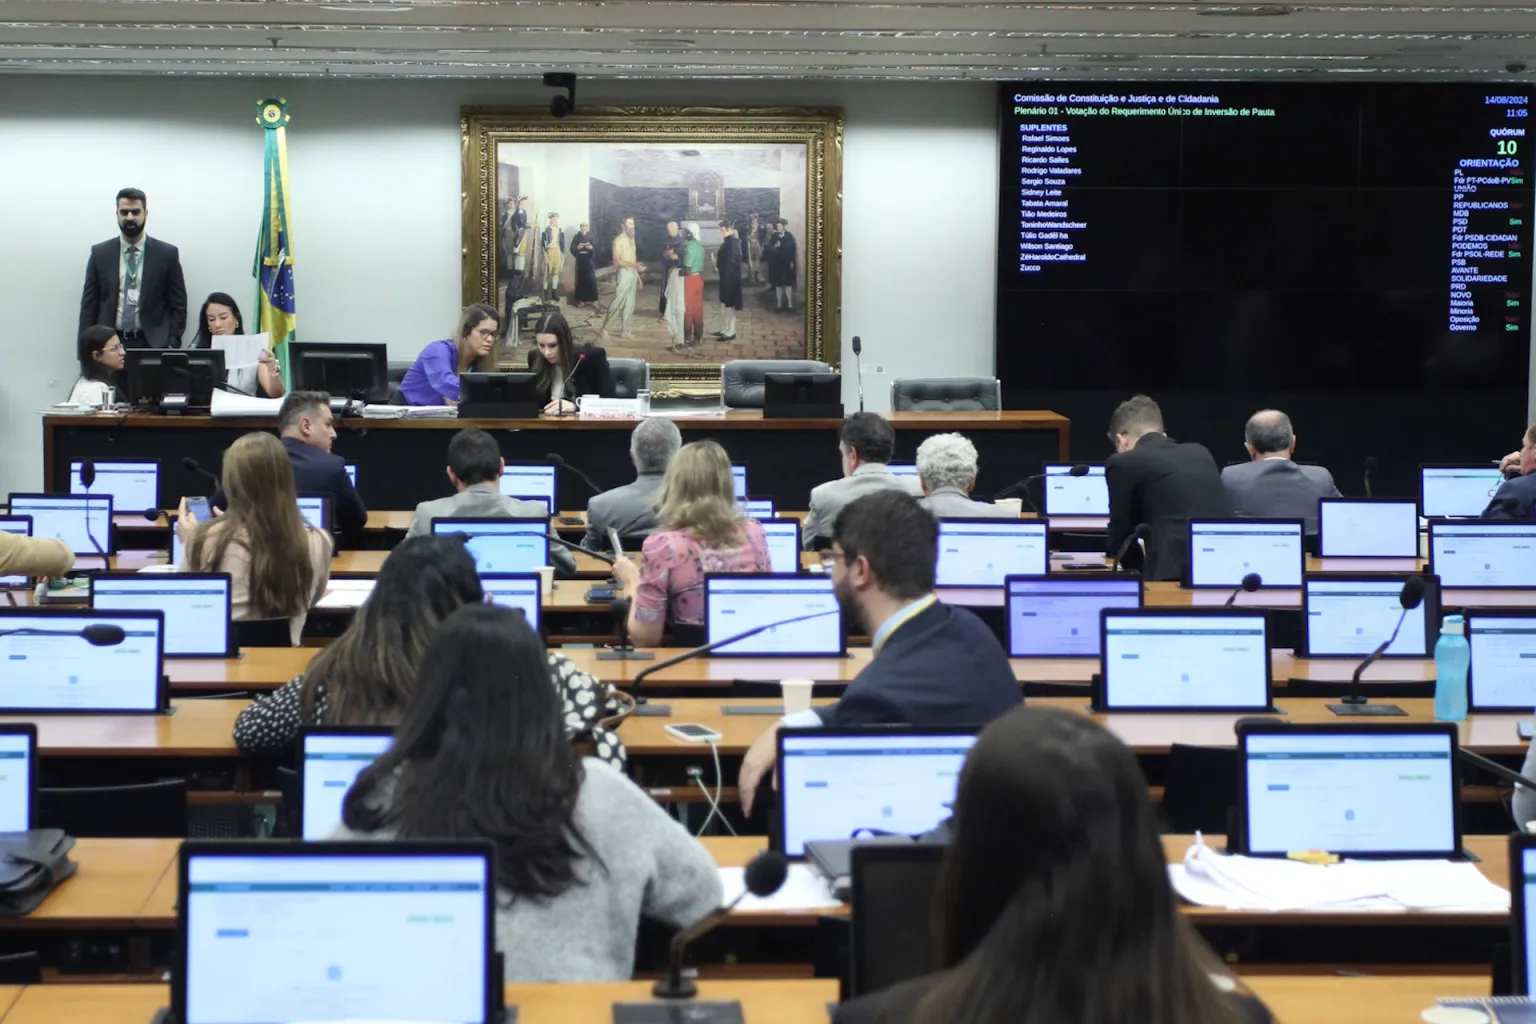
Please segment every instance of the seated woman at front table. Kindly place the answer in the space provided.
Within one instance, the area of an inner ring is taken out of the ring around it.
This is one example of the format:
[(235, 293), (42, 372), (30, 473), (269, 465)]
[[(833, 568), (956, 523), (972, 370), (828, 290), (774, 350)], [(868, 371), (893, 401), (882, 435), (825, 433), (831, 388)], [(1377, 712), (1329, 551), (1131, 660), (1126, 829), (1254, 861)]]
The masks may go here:
[(78, 342), (78, 355), (80, 376), (74, 384), (67, 400), (70, 404), (100, 407), (106, 404), (108, 388), (118, 389), (120, 401), (123, 387), (122, 372), (125, 360), (125, 350), (114, 328), (97, 325), (82, 330)]
[[(203, 305), (197, 321), (197, 332), (192, 341), (190, 348), (211, 348), (213, 336), (245, 335), (241, 313), (234, 299), (226, 293), (215, 292), (210, 294)], [(226, 382), (242, 392), (260, 397), (282, 398), (286, 392), (279, 366), (270, 349), (263, 349), (258, 355), (258, 364), (253, 367), (243, 367), (227, 370)]]
[(569, 324), (559, 312), (549, 312), (542, 316), (535, 326), (535, 346), (527, 355), (528, 368), (538, 375), (537, 390), (543, 414), (576, 413), (580, 397), (588, 394), (611, 399), (617, 393), (605, 350), (598, 346), (587, 344), (576, 347)]
[(361, 772), (345, 799), (338, 838), (489, 839), (496, 845), (496, 947), (505, 957), (505, 979), (510, 982), (629, 981), (632, 972), (641, 915), (675, 927), (691, 926), (720, 904), (723, 892), (711, 853), (623, 773), (598, 759), (573, 757), (560, 696), (551, 684), (545, 644), (516, 610), (480, 603), (461, 608), (445, 621), (425, 651), (418, 680), (389, 750)]
[(231, 617), (236, 620), (288, 618), (292, 645), (298, 645), (309, 608), (326, 592), (333, 544), (329, 533), (309, 527), (298, 507), (292, 468), (285, 446), (273, 434), (252, 433), (241, 436), (224, 452), (221, 478), (229, 507), (206, 523), (197, 523), (182, 499), (175, 528), (185, 544), (181, 571), (231, 573)]
[(633, 644), (652, 647), (659, 643), (666, 623), (699, 628), (703, 625), (705, 575), (711, 573), (763, 573), (772, 571), (762, 526), (755, 520), (745, 518), (735, 498), (729, 458), (722, 447), (712, 440), (685, 444), (670, 461), (656, 499), (658, 527), (644, 542), (640, 567), (625, 558), (617, 558), (613, 575), (632, 598), (628, 627)]
[(472, 304), (464, 309), (453, 338), (431, 342), (422, 351), (401, 382), (400, 391), (409, 406), (458, 405), (460, 393), (460, 374), (473, 371), (488, 372), (493, 370), (493, 352), (498, 332), (499, 315), (495, 309), (485, 304)]
[(834, 1024), (1191, 1024), (1266, 1024), (1273, 1019), (1261, 1001), (1242, 991), (1180, 911), (1171, 887), (1157, 821), (1137, 759), (1117, 737), (1085, 716), (1067, 710), (1024, 707), (996, 720), (984, 729), (963, 763), (933, 909), (932, 941), (939, 971), (840, 1005)]
[[(282, 756), (290, 753), (303, 725), (394, 725), (399, 722), (412, 695), (424, 652), (441, 624), (452, 612), (485, 599), (472, 557), (459, 537), (424, 536), (405, 539), (385, 560), (373, 588), (341, 636), (318, 653), (303, 674), (268, 695), (255, 700), (237, 716), (233, 732), (235, 743), (244, 754)], [(619, 709), (607, 696), (607, 687), (552, 650), (548, 655), (550, 677), (566, 709), (565, 726), (571, 739), (591, 736), (598, 756), (621, 770), (626, 762), (625, 746), (599, 722)]]

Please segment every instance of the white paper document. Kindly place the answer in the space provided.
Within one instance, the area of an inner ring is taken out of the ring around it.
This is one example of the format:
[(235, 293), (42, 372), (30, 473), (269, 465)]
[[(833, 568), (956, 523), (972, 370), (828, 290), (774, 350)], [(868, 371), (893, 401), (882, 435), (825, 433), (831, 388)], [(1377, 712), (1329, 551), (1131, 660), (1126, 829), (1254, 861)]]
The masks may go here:
[(374, 588), (375, 580), (368, 578), (354, 579), (350, 578), (330, 579), (327, 587), (327, 591), (315, 605), (319, 608), (341, 609), (360, 607), (366, 600)]
[(212, 417), (277, 417), (283, 400), (279, 398), (256, 397), (236, 394), (216, 389), (212, 393), (210, 412)]
[[(790, 865), (785, 882), (775, 894), (760, 898), (748, 894), (736, 908), (736, 912), (784, 911), (838, 908), (842, 902), (832, 897), (826, 882), (809, 864), (797, 862)], [(744, 867), (722, 867), (718, 869), (724, 895), (724, 901), (727, 905), (745, 890)]]
[(225, 351), (225, 366), (226, 370), (258, 366), (260, 353), (270, 348), (270, 336), (264, 333), (251, 335), (230, 335), (212, 336), (211, 341), (212, 350)]

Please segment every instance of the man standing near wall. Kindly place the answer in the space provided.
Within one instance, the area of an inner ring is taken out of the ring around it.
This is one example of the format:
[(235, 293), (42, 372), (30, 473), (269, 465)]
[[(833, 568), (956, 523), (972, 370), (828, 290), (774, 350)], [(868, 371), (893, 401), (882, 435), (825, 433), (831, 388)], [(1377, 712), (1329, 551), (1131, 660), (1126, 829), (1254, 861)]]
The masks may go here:
[(617, 313), (620, 323), (620, 337), (630, 341), (634, 337), (630, 330), (630, 321), (634, 310), (639, 284), (639, 275), (646, 267), (636, 261), (634, 217), (626, 216), (622, 223), (622, 231), (615, 239), (612, 246), (613, 261), (615, 268), (615, 293), (601, 327), (599, 336), (606, 341), (608, 337), (608, 325)]
[(178, 250), (174, 245), (146, 236), (147, 200), (144, 191), (127, 187), (117, 193), (117, 213), (120, 235), (91, 247), (80, 305), (79, 333), (92, 326), (107, 326), (115, 329), (125, 348), (180, 348), (187, 317), (187, 296)]

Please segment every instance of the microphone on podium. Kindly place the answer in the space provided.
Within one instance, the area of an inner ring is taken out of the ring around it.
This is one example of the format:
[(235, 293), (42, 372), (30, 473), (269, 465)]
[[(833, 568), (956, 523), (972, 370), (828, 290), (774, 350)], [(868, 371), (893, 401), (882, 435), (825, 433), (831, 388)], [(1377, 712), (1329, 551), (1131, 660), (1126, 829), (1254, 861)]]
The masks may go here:
[(212, 482), (216, 489), (221, 489), (221, 484), (218, 475), (205, 469), (194, 459), (190, 457), (183, 457), (181, 464), (185, 470), (201, 476)]
[(852, 339), (851, 346), (855, 357), (857, 386), (860, 412), (864, 412), (864, 394), (862, 383), (861, 357), (862, 345), (860, 336), (855, 335)]
[(1402, 610), (1390, 637), (1374, 649), (1357, 667), (1352, 675), (1348, 694), (1342, 698), (1340, 703), (1326, 705), (1337, 716), (1401, 716), (1406, 713), (1396, 705), (1371, 704), (1361, 691), (1361, 678), (1364, 671), (1382, 657), (1386, 651), (1396, 639), (1407, 614), (1421, 605), (1426, 591), (1426, 581), (1418, 574), (1408, 577), (1400, 591), (1399, 602)]
[(718, 908), (690, 927), (676, 934), (671, 941), (667, 975), (655, 983), (651, 994), (658, 999), (693, 999), (697, 994), (697, 985), (690, 979), (682, 978), (683, 956), (689, 944), (715, 928), (749, 894), (761, 898), (773, 895), (783, 886), (788, 874), (788, 861), (783, 854), (768, 850), (758, 854), (748, 863), (743, 872), (744, 890), (726, 906)]
[(1239, 585), (1226, 600), (1224, 607), (1233, 607), (1239, 594), (1243, 592), (1254, 592), (1262, 587), (1262, 577), (1257, 573), (1248, 573), (1242, 579)]
[(597, 485), (591, 476), (571, 464), (559, 454), (553, 452), (545, 453), (545, 459), (557, 467), (565, 470), (575, 475), (585, 483), (594, 493), (602, 493), (603, 489)]
[[(578, 353), (570, 372), (563, 381), (561, 389), (562, 402), (573, 377), (579, 369), (586, 357), (586, 353)], [(557, 416), (563, 417), (564, 413), (564, 408), (563, 404), (557, 407)], [(571, 399), (574, 406), (575, 400)]]
[(126, 634), (122, 627), (108, 623), (93, 623), (80, 629), (75, 630), (22, 627), (0, 631), (0, 638), (11, 636), (76, 637), (86, 640), (90, 645), (100, 647), (123, 644)]

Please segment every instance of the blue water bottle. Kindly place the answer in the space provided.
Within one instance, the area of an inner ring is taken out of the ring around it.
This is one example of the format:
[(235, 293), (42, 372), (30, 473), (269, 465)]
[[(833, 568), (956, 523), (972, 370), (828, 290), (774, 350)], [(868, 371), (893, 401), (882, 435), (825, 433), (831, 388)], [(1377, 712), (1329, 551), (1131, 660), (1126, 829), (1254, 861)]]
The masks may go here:
[(1468, 701), (1467, 686), (1469, 663), (1469, 647), (1464, 631), (1464, 620), (1462, 615), (1446, 615), (1443, 620), (1440, 638), (1435, 647), (1436, 681), (1434, 703), (1435, 719), (1442, 721), (1462, 721), (1467, 717)]

